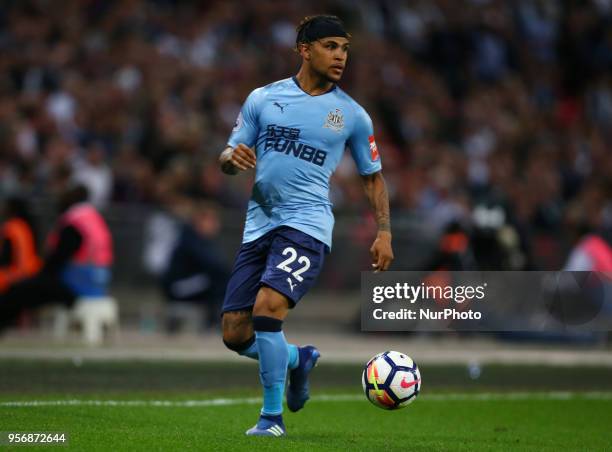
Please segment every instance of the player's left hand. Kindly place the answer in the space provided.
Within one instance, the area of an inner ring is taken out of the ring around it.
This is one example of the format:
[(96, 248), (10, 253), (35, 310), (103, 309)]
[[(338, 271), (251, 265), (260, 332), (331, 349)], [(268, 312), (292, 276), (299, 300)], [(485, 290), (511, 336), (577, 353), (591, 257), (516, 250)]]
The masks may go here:
[(391, 233), (388, 231), (379, 231), (375, 240), (374, 241), (370, 251), (372, 258), (372, 266), (375, 273), (382, 271), (386, 271), (394, 258), (391, 242)]

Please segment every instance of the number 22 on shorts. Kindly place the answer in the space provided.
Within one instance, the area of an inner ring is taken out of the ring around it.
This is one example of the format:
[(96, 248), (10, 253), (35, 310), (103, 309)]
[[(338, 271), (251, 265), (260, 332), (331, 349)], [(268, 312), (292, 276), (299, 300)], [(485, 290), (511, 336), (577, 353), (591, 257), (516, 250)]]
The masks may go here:
[[(285, 256), (289, 255), (289, 257), (283, 261), (279, 263), (276, 267), (291, 274), (298, 282), (303, 282), (304, 279), (301, 275), (309, 269), (311, 265), (310, 259), (306, 256), (299, 256), (295, 248), (291, 247), (287, 247), (282, 251), (282, 255)], [(303, 265), (299, 268), (294, 270), (289, 265), (296, 261), (297, 259), (297, 263)]]

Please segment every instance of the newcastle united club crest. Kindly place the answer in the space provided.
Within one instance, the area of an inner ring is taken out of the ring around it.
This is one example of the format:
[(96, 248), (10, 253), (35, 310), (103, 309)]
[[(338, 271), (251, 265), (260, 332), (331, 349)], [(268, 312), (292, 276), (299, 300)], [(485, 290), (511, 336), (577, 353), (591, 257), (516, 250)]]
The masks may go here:
[(340, 132), (344, 127), (344, 119), (343, 114), (341, 110), (336, 108), (335, 110), (328, 113), (326, 121), (323, 127), (328, 128), (336, 132)]

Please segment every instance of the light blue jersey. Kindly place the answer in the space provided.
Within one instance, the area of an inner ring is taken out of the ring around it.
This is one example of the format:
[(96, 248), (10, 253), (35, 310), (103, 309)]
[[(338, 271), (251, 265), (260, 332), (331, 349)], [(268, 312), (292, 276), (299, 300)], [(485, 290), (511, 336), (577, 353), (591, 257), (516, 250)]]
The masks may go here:
[(329, 179), (339, 163), (346, 147), (350, 148), (352, 156), (361, 175), (369, 175), (381, 170), (381, 163), (374, 139), (372, 121), (364, 109), (337, 86), (323, 95), (311, 96), (300, 88), (294, 76), (254, 90), (245, 101), (228, 142), (229, 146), (236, 147), (240, 142), (250, 147), (256, 146), (257, 160), (255, 181), (247, 212), (243, 243), (250, 242), (281, 226), (288, 226), (301, 231), (321, 241), (331, 248), (334, 219), (329, 194)]

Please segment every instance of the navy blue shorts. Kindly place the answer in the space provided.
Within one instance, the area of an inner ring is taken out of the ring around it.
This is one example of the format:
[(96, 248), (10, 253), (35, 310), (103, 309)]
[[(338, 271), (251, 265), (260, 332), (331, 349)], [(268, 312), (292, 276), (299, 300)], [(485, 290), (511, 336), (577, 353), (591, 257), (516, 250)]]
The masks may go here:
[(257, 293), (262, 285), (270, 287), (284, 295), (290, 300), (290, 309), (294, 306), (313, 285), (321, 270), (327, 248), (325, 244), (302, 232), (288, 227), (280, 227), (251, 242), (242, 244), (237, 255), (225, 295), (222, 312), (245, 310), (251, 310), (255, 303)]

